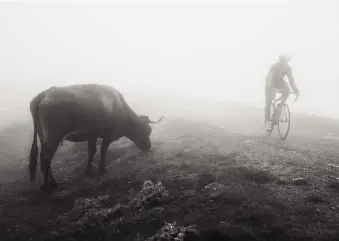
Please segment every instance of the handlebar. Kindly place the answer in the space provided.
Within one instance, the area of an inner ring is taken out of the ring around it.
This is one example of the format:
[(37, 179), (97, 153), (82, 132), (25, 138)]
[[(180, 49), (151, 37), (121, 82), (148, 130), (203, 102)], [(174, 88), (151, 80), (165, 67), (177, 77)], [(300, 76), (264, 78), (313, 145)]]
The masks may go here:
[[(298, 97), (298, 95), (293, 91), (288, 92), (291, 94), (293, 94), (297, 97), (295, 97), (295, 101), (297, 101)], [(279, 90), (277, 89), (272, 89), (272, 91), (279, 93), (283, 93)]]
[(297, 101), (298, 97), (298, 96), (295, 92), (291, 91), (290, 94), (294, 94), (295, 96), (295, 103)]

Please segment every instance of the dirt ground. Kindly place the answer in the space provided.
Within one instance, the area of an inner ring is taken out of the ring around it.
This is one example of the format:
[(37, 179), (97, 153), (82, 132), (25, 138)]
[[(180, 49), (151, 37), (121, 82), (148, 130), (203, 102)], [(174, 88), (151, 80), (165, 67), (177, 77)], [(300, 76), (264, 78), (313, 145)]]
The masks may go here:
[[(86, 179), (83, 174), (87, 158), (86, 144), (65, 143), (57, 152), (52, 165), (54, 175), (59, 184), (59, 190), (52, 194), (42, 194), (38, 188), (31, 190), (28, 185), (27, 159), (31, 142), (31, 124), (18, 124), (1, 132), (0, 147), (1, 162), (0, 167), (0, 240), (187, 240), (333, 240), (339, 235), (339, 140), (291, 136), (285, 141), (278, 140), (275, 133), (271, 138), (261, 135), (236, 135), (222, 128), (198, 122), (164, 119), (162, 123), (154, 127), (152, 135), (153, 148), (151, 153), (141, 153), (129, 140), (123, 139), (111, 145), (107, 159), (108, 171), (104, 178)], [(98, 159), (99, 150), (96, 156), (96, 164)]]

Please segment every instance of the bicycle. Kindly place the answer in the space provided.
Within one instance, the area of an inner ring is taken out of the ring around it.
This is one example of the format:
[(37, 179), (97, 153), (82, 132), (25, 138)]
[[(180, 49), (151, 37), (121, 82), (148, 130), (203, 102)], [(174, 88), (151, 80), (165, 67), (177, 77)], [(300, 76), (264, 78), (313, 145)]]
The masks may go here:
[[(290, 127), (290, 110), (289, 105), (285, 102), (284, 104), (282, 101), (282, 96), (278, 97), (280, 98), (275, 99), (276, 93), (280, 93), (282, 92), (277, 89), (272, 89), (273, 95), (273, 99), (270, 108), (272, 108), (273, 108), (273, 112), (272, 109), (271, 109), (270, 113), (271, 129), (267, 131), (270, 135), (273, 132), (275, 125), (278, 125), (278, 132), (281, 140), (285, 140), (287, 137), (289, 133)], [(287, 123), (287, 129), (285, 134), (282, 133), (281, 127), (282, 123)], [(289, 92), (292, 94), (296, 95), (295, 101), (296, 101), (298, 97), (294, 92)], [(281, 117), (285, 117), (286, 118), (281, 118)]]

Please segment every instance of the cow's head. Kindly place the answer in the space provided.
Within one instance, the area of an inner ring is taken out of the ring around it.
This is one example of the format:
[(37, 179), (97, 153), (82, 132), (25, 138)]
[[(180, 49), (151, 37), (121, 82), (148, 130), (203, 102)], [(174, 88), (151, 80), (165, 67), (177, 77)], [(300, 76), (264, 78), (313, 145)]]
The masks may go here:
[(162, 119), (163, 118), (162, 116), (159, 120), (155, 121), (150, 120), (148, 116), (141, 115), (138, 119), (136, 125), (131, 133), (131, 137), (130, 139), (134, 142), (137, 147), (143, 151), (148, 151), (152, 148), (151, 147), (150, 135), (152, 131), (152, 129), (150, 125), (151, 124), (159, 123)]

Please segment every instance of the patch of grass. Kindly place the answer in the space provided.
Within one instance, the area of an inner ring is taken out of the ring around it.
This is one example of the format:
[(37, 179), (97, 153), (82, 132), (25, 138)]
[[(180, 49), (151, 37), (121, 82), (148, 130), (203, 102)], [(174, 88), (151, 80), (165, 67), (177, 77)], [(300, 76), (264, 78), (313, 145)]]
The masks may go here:
[(265, 218), (268, 214), (263, 210), (257, 208), (256, 210), (242, 208), (238, 210), (237, 215), (234, 221), (237, 223), (241, 223), (247, 225), (256, 226), (260, 226), (264, 224), (265, 222), (264, 220)]
[(179, 153), (174, 154), (174, 155), (176, 158), (180, 158), (184, 157), (184, 154), (179, 152)]
[(332, 182), (328, 184), (328, 187), (332, 189), (338, 190), (339, 192), (339, 182), (337, 181), (332, 181)]
[(219, 166), (225, 166), (230, 165), (236, 162), (236, 160), (232, 159), (231, 159), (226, 155), (217, 155), (210, 153), (212, 154), (205, 155), (203, 158), (207, 163), (209, 165), (211, 164)]
[(292, 180), (292, 184), (294, 185), (301, 186), (308, 186), (309, 184), (310, 183), (306, 180), (302, 178), (298, 179), (296, 179)]
[(247, 170), (243, 172), (246, 179), (253, 181), (259, 184), (264, 184), (270, 182), (274, 180), (274, 178), (269, 172), (260, 170), (252, 169), (247, 169)]
[(305, 198), (305, 202), (316, 204), (323, 203), (330, 203), (327, 200), (323, 199), (320, 195), (316, 194), (311, 194), (313, 195), (310, 195), (306, 197)]
[(231, 205), (235, 205), (240, 206), (248, 200), (249, 199), (245, 196), (241, 194), (235, 193), (222, 193), (219, 195), (215, 196), (211, 198), (214, 201), (218, 201), (218, 200), (224, 203), (225, 204)]
[(207, 185), (215, 181), (216, 179), (215, 175), (213, 175), (209, 173), (205, 172), (207, 173), (202, 173), (199, 175), (198, 176), (198, 180), (196, 182), (196, 189), (201, 189), (205, 187)]
[(287, 185), (288, 184), (288, 180), (284, 179), (277, 179), (276, 182), (277, 185)]
[(277, 210), (286, 210), (288, 209), (288, 205), (284, 202), (280, 200), (274, 199), (269, 199), (265, 201), (268, 203), (266, 204)]
[[(82, 239), (93, 240), (143, 240), (154, 235), (167, 222), (177, 222), (179, 232), (183, 225), (197, 224), (197, 231), (182, 240), (247, 240), (325, 240), (329, 240), (334, 236), (339, 214), (334, 206), (332, 210), (330, 205), (319, 205), (328, 201), (335, 204), (339, 192), (335, 191), (325, 198), (322, 193), (324, 189), (317, 189), (315, 194), (309, 195), (310, 187), (302, 188), (297, 186), (308, 185), (307, 181), (303, 179), (296, 180), (284, 179), (281, 175), (300, 175), (299, 170), (307, 170), (309, 183), (323, 183), (321, 176), (331, 176), (309, 163), (303, 165), (291, 151), (285, 151), (280, 154), (269, 153), (257, 142), (247, 142), (246, 146), (251, 150), (244, 149), (237, 153), (229, 137), (222, 137), (220, 145), (208, 140), (216, 137), (208, 136), (209, 132), (204, 132), (197, 137), (188, 129), (187, 136), (178, 138), (174, 144), (164, 141), (170, 137), (165, 133), (164, 137), (156, 142), (157, 148), (155, 152), (140, 155), (133, 143), (121, 141), (109, 149), (106, 163), (111, 164), (106, 177), (108, 181), (83, 181), (83, 169), (87, 159), (87, 144), (65, 145), (54, 163), (55, 171), (60, 167), (69, 173), (70, 182), (64, 188), (65, 192), (49, 197), (39, 193), (21, 198), (22, 193), (11, 187), (22, 186), (22, 180), (15, 184), (3, 184), (8, 197), (1, 194), (2, 215), (0, 219), (0, 235), (5, 240), (16, 240), (20, 237), (29, 236), (36, 240), (45, 240), (51, 232), (57, 229), (56, 217), (72, 209), (74, 200), (90, 196), (94, 198), (108, 194), (109, 198), (97, 208), (100, 212), (93, 212), (85, 217), (100, 219), (103, 223), (98, 230), (87, 226), (83, 233), (69, 234), (57, 240), (78, 240)], [(150, 180), (156, 184), (160, 181), (168, 191), (169, 196), (163, 199), (159, 199), (162, 188), (155, 188), (153, 192), (146, 192), (140, 197), (141, 184), (146, 180)], [(333, 179), (333, 183), (325, 183), (326, 187), (339, 191), (339, 183)], [(70, 219), (70, 224), (60, 224), (60, 229), (74, 224), (75, 220)], [(179, 122), (178, 133), (185, 131)], [(137, 200), (136, 205), (128, 206), (132, 200)], [(273, 176), (271, 172), (279, 172), (279, 177)], [(116, 206), (120, 207), (117, 212), (111, 209)], [(266, 168), (270, 171), (263, 171), (260, 167)], [(82, 215), (89, 211), (84, 208)], [(192, 131), (200, 131), (198, 126)], [(13, 158), (2, 157), (7, 161)], [(22, 175), (16, 168), (17, 175)], [(215, 182), (216, 185), (205, 186)], [(110, 214), (106, 220), (106, 212)], [(11, 231), (2, 233), (6, 229)], [(70, 160), (67, 164), (64, 159)], [(97, 156), (95, 163), (99, 160)]]
[(310, 216), (314, 216), (316, 212), (315, 208), (312, 206), (300, 205), (302, 206), (298, 206), (294, 209), (293, 214), (297, 216), (304, 216), (302, 217)]
[(268, 172), (254, 168), (238, 167), (232, 167), (230, 168), (224, 168), (218, 172), (217, 177), (218, 175), (218, 182), (223, 183), (237, 183), (254, 182), (258, 184), (265, 184), (271, 182), (276, 179), (275, 177)]
[(289, 159), (285, 161), (285, 164), (292, 166), (296, 166), (297, 165), (294, 160)]

